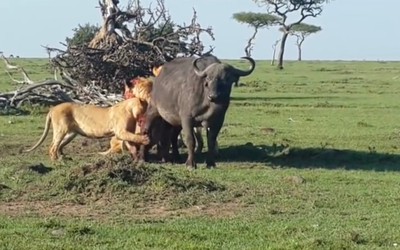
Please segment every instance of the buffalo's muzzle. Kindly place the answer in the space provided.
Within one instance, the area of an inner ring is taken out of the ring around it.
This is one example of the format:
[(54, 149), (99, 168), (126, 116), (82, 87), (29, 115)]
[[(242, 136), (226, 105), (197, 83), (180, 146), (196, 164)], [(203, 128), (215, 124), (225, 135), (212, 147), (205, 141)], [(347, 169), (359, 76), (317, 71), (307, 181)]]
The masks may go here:
[(214, 101), (217, 99), (217, 95), (210, 95), (209, 94), (208, 99), (213, 102)]

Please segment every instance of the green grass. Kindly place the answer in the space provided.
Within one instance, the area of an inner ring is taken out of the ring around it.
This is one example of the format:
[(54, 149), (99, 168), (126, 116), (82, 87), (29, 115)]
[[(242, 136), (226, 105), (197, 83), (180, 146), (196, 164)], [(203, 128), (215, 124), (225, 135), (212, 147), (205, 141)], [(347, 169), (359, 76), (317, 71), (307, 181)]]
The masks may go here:
[[(217, 170), (204, 169), (204, 155), (199, 156), (199, 169), (190, 173), (181, 165), (146, 164), (135, 169), (127, 156), (101, 157), (95, 153), (107, 147), (107, 140), (76, 139), (65, 149), (69, 158), (59, 163), (50, 163), (47, 153), (49, 137), (43, 146), (33, 153), (20, 153), (21, 149), (34, 144), (41, 135), (44, 124), (45, 108), (28, 108), (30, 115), (1, 115), (0, 121), (0, 249), (293, 249), (390, 249), (400, 244), (398, 207), (400, 203), (400, 154), (400, 119), (398, 114), (400, 87), (400, 62), (326, 62), (322, 61), (286, 62), (284, 71), (278, 71), (266, 61), (258, 61), (256, 70), (251, 76), (241, 79), (241, 87), (233, 89), (231, 103), (219, 138), (220, 150)], [(23, 66), (35, 81), (49, 77), (45, 60), (14, 60)], [(14, 89), (5, 73), (0, 73), (0, 92)], [(245, 62), (229, 61), (237, 66), (248, 67)]]

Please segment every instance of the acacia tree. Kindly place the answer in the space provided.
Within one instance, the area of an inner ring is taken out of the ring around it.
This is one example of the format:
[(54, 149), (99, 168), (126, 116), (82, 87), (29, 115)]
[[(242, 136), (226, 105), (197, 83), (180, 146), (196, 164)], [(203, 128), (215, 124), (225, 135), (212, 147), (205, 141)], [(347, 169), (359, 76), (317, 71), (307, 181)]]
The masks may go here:
[[(268, 14), (273, 14), (277, 15), (282, 18), (277, 22), (281, 27), (282, 33), (283, 31), (280, 47), (278, 67), (279, 69), (283, 69), (283, 61), (286, 41), (289, 34), (293, 27), (301, 23), (308, 17), (317, 17), (322, 13), (324, 4), (330, 2), (330, 0), (252, 0), (261, 6), (266, 6)], [(289, 22), (289, 18), (297, 21)]]
[(262, 13), (244, 12), (238, 12), (240, 13), (235, 13), (233, 14), (233, 18), (240, 23), (248, 24), (248, 25), (254, 29), (254, 31), (251, 37), (250, 37), (244, 50), (245, 50), (246, 56), (250, 57), (251, 56), (251, 52), (253, 48), (254, 43), (253, 42), (257, 34), (259, 29), (262, 28), (268, 27), (276, 24), (280, 19), (280, 18), (274, 15)]
[(298, 50), (298, 61), (301, 61), (302, 59), (302, 49), (301, 47), (306, 37), (314, 33), (316, 33), (322, 30), (321, 27), (313, 25), (302, 23), (299, 24), (294, 26), (293, 26), (290, 32), (291, 35), (296, 36), (296, 43)]
[(92, 25), (88, 23), (84, 24), (86, 25), (81, 25), (79, 24), (77, 28), (73, 29), (74, 33), (72, 37), (73, 38), (66, 37), (66, 42), (68, 46), (78, 46), (83, 45), (90, 42), (93, 39), (100, 28), (96, 25)]

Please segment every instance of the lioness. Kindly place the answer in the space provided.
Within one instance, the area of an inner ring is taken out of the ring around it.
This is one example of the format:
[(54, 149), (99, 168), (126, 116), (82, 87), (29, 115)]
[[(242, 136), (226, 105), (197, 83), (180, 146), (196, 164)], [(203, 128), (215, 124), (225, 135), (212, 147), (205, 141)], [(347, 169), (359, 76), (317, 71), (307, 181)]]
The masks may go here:
[[(125, 83), (124, 95), (124, 99), (129, 99), (135, 97), (137, 92), (140, 92), (140, 87), (144, 84), (151, 84), (151, 86), (153, 82), (150, 78), (139, 77), (132, 79), (129, 83), (129, 85)], [(134, 155), (136, 152), (136, 147), (132, 147), (129, 143), (121, 140), (114, 136), (110, 141), (110, 148), (106, 151), (99, 153), (105, 155), (113, 153), (122, 153), (124, 146)], [(152, 72), (154, 76), (158, 76), (163, 66), (158, 67), (153, 67)], [(137, 134), (141, 133), (140, 129), (142, 120), (137, 123), (135, 128), (131, 131), (133, 131)], [(153, 134), (152, 138), (161, 138), (161, 135), (158, 133), (157, 135)], [(154, 126), (159, 128), (162, 124)], [(154, 139), (154, 141), (158, 141), (158, 139)], [(155, 133), (157, 129), (154, 129)], [(158, 124), (162, 122), (158, 122)], [(149, 101), (151, 100), (146, 100)]]
[(74, 103), (63, 103), (51, 108), (46, 118), (45, 128), (41, 138), (33, 147), (24, 152), (29, 152), (35, 149), (42, 144), (48, 133), (51, 121), (53, 129), (53, 140), (49, 150), (49, 155), (52, 160), (57, 160), (62, 154), (62, 149), (75, 138), (76, 134), (91, 138), (98, 138), (115, 136), (120, 140), (145, 145), (149, 144), (149, 138), (145, 135), (138, 135), (134, 133), (137, 121), (139, 116), (143, 115), (147, 108), (147, 102), (150, 98), (152, 83), (146, 82), (141, 82), (134, 91), (135, 98), (125, 100), (107, 108), (100, 107), (93, 105), (82, 105)]
[[(152, 86), (153, 83), (151, 79), (142, 77), (138, 77), (130, 81), (130, 85), (125, 84), (125, 90), (124, 97), (126, 100), (130, 100), (132, 98), (143, 95), (144, 91), (147, 96), (145, 100), (148, 103), (150, 100), (150, 94), (147, 95), (147, 90), (141, 86)], [(106, 155), (113, 153), (122, 153), (124, 146), (134, 155), (136, 151), (136, 147), (133, 147), (128, 141), (121, 139), (116, 136), (113, 136), (110, 141), (110, 147), (107, 151), (99, 152), (99, 154)], [(140, 134), (140, 125), (142, 116), (137, 118), (135, 124), (129, 124), (129, 130), (136, 134)], [(153, 73), (155, 70), (153, 68)]]

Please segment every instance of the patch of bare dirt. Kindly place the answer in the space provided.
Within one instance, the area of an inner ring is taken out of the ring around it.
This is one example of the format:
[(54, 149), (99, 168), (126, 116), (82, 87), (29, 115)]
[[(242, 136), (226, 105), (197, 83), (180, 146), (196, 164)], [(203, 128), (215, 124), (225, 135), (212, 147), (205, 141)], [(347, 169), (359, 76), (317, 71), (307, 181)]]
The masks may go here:
[(15, 217), (26, 216), (49, 217), (80, 218), (91, 219), (101, 221), (109, 221), (120, 217), (126, 220), (140, 220), (144, 219), (153, 220), (183, 217), (189, 217), (206, 216), (214, 218), (231, 218), (236, 216), (243, 211), (252, 208), (238, 201), (236, 201), (221, 204), (219, 203), (213, 203), (206, 205), (193, 206), (188, 208), (180, 209), (171, 209), (165, 206), (155, 204), (151, 206), (139, 208), (127, 208), (119, 209), (103, 201), (98, 202), (90, 205), (85, 205), (70, 203), (57, 203), (45, 201), (39, 201), (35, 202), (29, 201), (25, 202), (8, 202), (0, 204), (0, 214)]
[[(23, 145), (20, 143), (1, 143), (0, 146), (0, 158), (2, 158), (10, 156), (16, 156), (20, 154), (22, 150)], [(0, 140), (2, 140), (1, 137)]]
[(110, 138), (92, 139), (79, 136), (73, 140), (70, 144), (66, 146), (64, 151), (67, 156), (81, 155), (83, 151), (86, 154), (96, 154), (99, 152), (104, 151), (108, 149), (109, 145)]

